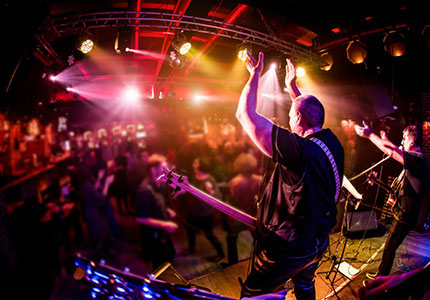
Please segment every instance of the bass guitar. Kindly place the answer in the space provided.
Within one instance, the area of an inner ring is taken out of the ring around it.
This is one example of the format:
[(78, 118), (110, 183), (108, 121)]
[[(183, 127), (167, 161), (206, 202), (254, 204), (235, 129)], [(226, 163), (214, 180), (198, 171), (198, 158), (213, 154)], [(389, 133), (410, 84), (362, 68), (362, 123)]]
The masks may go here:
[(251, 216), (232, 206), (204, 192), (189, 184), (188, 177), (177, 174), (170, 170), (164, 167), (163, 174), (156, 181), (165, 183), (171, 187), (175, 192), (184, 191), (189, 193), (193, 195), (207, 204), (222, 212), (239, 221), (250, 227), (250, 228), (255, 230), (256, 218)]

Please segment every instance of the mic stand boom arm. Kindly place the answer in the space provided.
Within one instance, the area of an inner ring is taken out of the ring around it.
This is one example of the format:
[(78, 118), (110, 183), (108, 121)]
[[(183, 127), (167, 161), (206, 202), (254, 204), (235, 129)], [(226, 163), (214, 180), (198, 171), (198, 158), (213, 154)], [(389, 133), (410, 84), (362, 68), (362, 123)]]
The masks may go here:
[(352, 181), (366, 173), (371, 170), (377, 166), (390, 158), (392, 157), (388, 156), (384, 158), (377, 163), (367, 169), (355, 176), (350, 179), (350, 181)]

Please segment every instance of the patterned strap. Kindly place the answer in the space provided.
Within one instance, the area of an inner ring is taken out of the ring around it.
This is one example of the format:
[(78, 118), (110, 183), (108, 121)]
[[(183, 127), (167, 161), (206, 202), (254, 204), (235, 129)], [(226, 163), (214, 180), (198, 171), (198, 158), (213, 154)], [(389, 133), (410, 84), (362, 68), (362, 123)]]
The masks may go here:
[(341, 182), (336, 163), (332, 154), (327, 146), (320, 140), (317, 138), (313, 137), (309, 139), (317, 144), (325, 153), (329, 160), (332, 166), (335, 178), (336, 187), (335, 202), (336, 204), (337, 202), (339, 197), (341, 186)]

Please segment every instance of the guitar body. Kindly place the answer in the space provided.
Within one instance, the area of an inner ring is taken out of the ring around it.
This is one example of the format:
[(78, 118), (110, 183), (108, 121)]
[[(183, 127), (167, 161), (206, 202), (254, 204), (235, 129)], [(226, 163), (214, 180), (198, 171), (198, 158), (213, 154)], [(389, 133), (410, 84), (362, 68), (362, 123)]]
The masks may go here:
[(398, 190), (400, 186), (400, 176), (394, 179), (391, 185), (389, 185), (385, 183), (378, 178), (377, 177), (377, 173), (375, 172), (370, 172), (368, 176), (368, 183), (371, 185), (375, 184), (377, 185), (386, 191), (389, 195), (388, 199), (386, 203), (391, 209), (393, 211), (397, 203), (398, 196)]

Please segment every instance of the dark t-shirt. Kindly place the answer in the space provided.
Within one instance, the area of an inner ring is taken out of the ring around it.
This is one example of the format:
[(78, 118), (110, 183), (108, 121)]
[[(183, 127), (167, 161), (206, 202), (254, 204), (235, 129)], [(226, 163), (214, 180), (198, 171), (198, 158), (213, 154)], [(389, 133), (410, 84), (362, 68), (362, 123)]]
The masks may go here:
[[(186, 213), (188, 217), (208, 217), (212, 216), (214, 212), (214, 208), (207, 204), (203, 201), (191, 194), (186, 194), (185, 199), (185, 207)], [(199, 190), (212, 196), (217, 199), (221, 199), (221, 193), (218, 188), (216, 180), (210, 175), (204, 180), (198, 180), (193, 177), (191, 179), (190, 184)], [(211, 187), (215, 195), (210, 194), (206, 187), (207, 182)]]
[(329, 149), (335, 160), (340, 178), (343, 178), (344, 164), (344, 155), (343, 148), (337, 138), (328, 128), (307, 137), (303, 138), (282, 128), (273, 125), (272, 134), (273, 160), (276, 164), (272, 173), (270, 180), (264, 188), (260, 201), (260, 210), (258, 216), (258, 229), (260, 233), (268, 230), (277, 237), (264, 240), (266, 234), (262, 234), (263, 246), (275, 243), (275, 247), (286, 248), (289, 252), (302, 255), (313, 252), (318, 240), (325, 238), (335, 224), (337, 211), (335, 201), (336, 185), (332, 165), (323, 150), (308, 138), (315, 137), (323, 142)]
[(411, 226), (411, 227), (415, 226), (419, 216), (421, 204), (426, 193), (429, 183), (429, 171), (426, 159), (422, 153), (418, 152), (411, 152), (403, 151), (405, 175), (399, 193), (399, 201), (397, 201), (397, 206), (395, 210), (394, 217), (399, 221), (401, 221)]
[(136, 217), (141, 218), (151, 218), (163, 220), (169, 220), (168, 215), (164, 197), (163, 196), (162, 192), (157, 190), (157, 188), (148, 183), (144, 181), (138, 188), (136, 194)]

